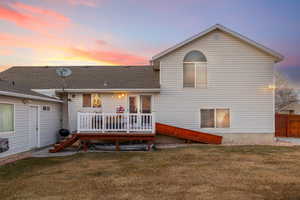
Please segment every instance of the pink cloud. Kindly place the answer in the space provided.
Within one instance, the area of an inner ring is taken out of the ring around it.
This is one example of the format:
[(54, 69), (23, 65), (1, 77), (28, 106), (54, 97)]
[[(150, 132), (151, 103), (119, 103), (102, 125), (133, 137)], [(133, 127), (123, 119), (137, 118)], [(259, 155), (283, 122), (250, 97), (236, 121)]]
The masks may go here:
[(12, 3), (5, 5), (0, 5), (0, 19), (13, 23), (20, 27), (33, 31), (41, 33), (48, 34), (54, 30), (60, 30), (70, 25), (70, 20), (66, 17), (54, 11), (24, 4), (22, 3)]
[(63, 23), (70, 23), (70, 19), (63, 15), (57, 12), (47, 9), (45, 9), (28, 5), (23, 3), (17, 2), (15, 2), (12, 6), (15, 8), (22, 10), (24, 10), (26, 12), (30, 13), (44, 16), (51, 17), (53, 20), (62, 22)]
[(0, 72), (1, 72), (11, 67), (10, 65), (4, 65), (0, 66)]
[(97, 0), (67, 0), (67, 2), (73, 5), (81, 5), (91, 7), (96, 7), (97, 5)]
[[(101, 44), (94, 50), (87, 50), (73, 46), (72, 44), (65, 44), (61, 41), (54, 39), (52, 40), (48, 38), (40, 39), (39, 40), (33, 36), (32, 37), (26, 36), (20, 36), (4, 33), (0, 33), (0, 42), (4, 49), (5, 47), (14, 48), (23, 48), (32, 49), (36, 54), (39, 58), (47, 59), (47, 55), (46, 54), (52, 55), (51, 54), (60, 55), (66, 58), (71, 57), (77, 57), (78, 60), (87, 61), (96, 61), (100, 62), (113, 64), (118, 65), (137, 65), (148, 64), (148, 59), (145, 57), (126, 52), (127, 51), (120, 50), (108, 45), (108, 48), (105, 47), (105, 49), (113, 49), (111, 50), (103, 50)], [(34, 58), (33, 63), (28, 64), (35, 64), (36, 60)], [(99, 43), (107, 44), (105, 41)], [(60, 60), (59, 56), (56, 60)], [(14, 56), (13, 51), (11, 56)], [(53, 59), (50, 56), (49, 59)], [(25, 65), (29, 63), (24, 63)], [(94, 41), (97, 43), (98, 41)]]
[(121, 51), (113, 51), (93, 50), (84, 50), (77, 48), (71, 48), (68, 50), (70, 54), (81, 57), (96, 61), (99, 61), (106, 62), (114, 64), (131, 65), (138, 65), (147, 64), (147, 58), (145, 57), (140, 56)]
[(46, 0), (49, 2), (53, 2), (66, 3), (72, 6), (79, 6), (94, 7), (98, 7), (96, 6), (100, 3), (99, 2), (105, 1), (103, 0)]
[(2, 49), (0, 49), (0, 55), (3, 56), (11, 56), (13, 53), (14, 52), (10, 49), (6, 48)]
[[(53, 30), (61, 30), (65, 28), (69, 28), (72, 24), (70, 19), (62, 14), (53, 10), (47, 9), (40, 7), (14, 1), (3, 4), (0, 3), (0, 19), (13, 23), (20, 27), (40, 34), (39, 36), (35, 35), (30, 36), (26, 35), (16, 35), (9, 33), (0, 33), (0, 42), (3, 48), (22, 48), (31, 49), (34, 54), (31, 65), (40, 60), (54, 59), (57, 57), (59, 62), (59, 55), (66, 58), (69, 56), (83, 61), (97, 61), (105, 63), (129, 65), (135, 64), (136, 65), (148, 63), (148, 58), (128, 52), (125, 50), (121, 50), (111, 45), (110, 40), (115, 38), (108, 39), (110, 41), (104, 40), (89, 39), (94, 41), (90, 45), (96, 49), (90, 51), (84, 42), (78, 42), (78, 38), (74, 40), (70, 37), (65, 38), (59, 34), (55, 34), (56, 38), (53, 34)], [(95, 1), (68, 0), (68, 3), (79, 5), (77, 4), (94, 5), (87, 2), (97, 2)], [(12, 52), (2, 51), (0, 54), (11, 53), (11, 56), (17, 56)], [(76, 46), (81, 46), (78, 49), (71, 41), (76, 41)]]
[(96, 40), (95, 43), (100, 46), (105, 46), (109, 44), (105, 41), (103, 40)]

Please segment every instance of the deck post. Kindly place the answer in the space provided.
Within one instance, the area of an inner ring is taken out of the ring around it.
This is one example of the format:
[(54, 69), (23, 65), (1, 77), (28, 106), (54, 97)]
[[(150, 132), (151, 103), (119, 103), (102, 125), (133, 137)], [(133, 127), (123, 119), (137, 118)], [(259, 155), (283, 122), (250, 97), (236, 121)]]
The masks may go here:
[(83, 143), (83, 148), (84, 152), (87, 152), (88, 150), (88, 141), (84, 140)]
[(77, 132), (80, 133), (80, 112), (77, 112)]
[(103, 112), (101, 115), (102, 119), (101, 122), (102, 120), (102, 133), (106, 132), (105, 131), (106, 123), (105, 117)]
[(126, 129), (126, 133), (129, 133), (130, 131), (130, 116), (129, 112), (125, 114), (128, 116), (126, 117), (127, 123)]
[(119, 140), (116, 140), (115, 143), (116, 151), (120, 151)]
[(155, 134), (156, 132), (156, 125), (155, 112), (152, 112), (152, 133)]

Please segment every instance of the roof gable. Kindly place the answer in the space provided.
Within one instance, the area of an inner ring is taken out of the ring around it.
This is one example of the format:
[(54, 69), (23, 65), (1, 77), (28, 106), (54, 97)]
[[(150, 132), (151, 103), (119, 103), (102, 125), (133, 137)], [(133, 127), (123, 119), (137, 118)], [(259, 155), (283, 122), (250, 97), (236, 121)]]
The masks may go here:
[(152, 61), (153, 61), (157, 60), (181, 47), (198, 39), (206, 35), (211, 32), (216, 30), (220, 30), (234, 37), (239, 39), (247, 44), (248, 44), (255, 47), (260, 50), (275, 58), (275, 62), (279, 62), (283, 60), (284, 57), (279, 53), (256, 42), (242, 35), (223, 26), (219, 24), (217, 24), (213, 26), (200, 33), (193, 36), (184, 41), (173, 46), (152, 57)]

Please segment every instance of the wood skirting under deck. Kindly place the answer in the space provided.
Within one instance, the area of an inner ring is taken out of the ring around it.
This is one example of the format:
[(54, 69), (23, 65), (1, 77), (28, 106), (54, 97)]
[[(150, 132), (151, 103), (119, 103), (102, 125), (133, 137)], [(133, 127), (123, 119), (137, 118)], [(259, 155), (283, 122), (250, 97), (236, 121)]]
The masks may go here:
[(69, 136), (65, 139), (54, 145), (54, 148), (49, 150), (49, 152), (53, 153), (58, 152), (70, 146), (78, 140), (82, 141), (83, 143), (83, 147), (84, 151), (87, 151), (88, 149), (87, 143), (92, 140), (110, 140), (115, 142), (117, 151), (120, 150), (119, 146), (119, 142), (126, 141), (139, 141), (137, 140), (144, 141), (149, 141), (148, 144), (148, 150), (150, 150), (152, 144), (155, 139), (155, 134), (137, 133), (125, 133), (119, 132), (113, 133), (115, 132), (112, 132), (108, 133), (76, 133)]

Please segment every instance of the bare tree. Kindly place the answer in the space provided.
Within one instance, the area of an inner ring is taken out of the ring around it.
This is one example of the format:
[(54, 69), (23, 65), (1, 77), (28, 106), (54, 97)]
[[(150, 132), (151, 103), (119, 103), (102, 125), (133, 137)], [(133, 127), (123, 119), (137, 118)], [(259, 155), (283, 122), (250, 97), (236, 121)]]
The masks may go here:
[(276, 71), (275, 74), (275, 83), (276, 87), (275, 92), (275, 111), (277, 112), (279, 111), (286, 106), (290, 104), (298, 101), (297, 94), (293, 88), (291, 87), (290, 86), (287, 78), (282, 74)]

